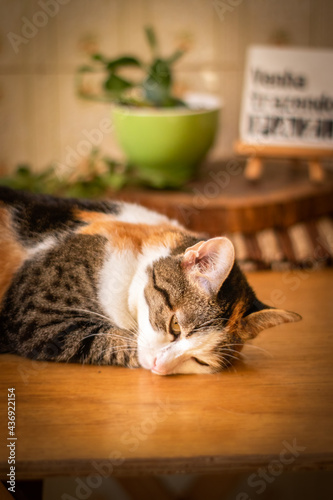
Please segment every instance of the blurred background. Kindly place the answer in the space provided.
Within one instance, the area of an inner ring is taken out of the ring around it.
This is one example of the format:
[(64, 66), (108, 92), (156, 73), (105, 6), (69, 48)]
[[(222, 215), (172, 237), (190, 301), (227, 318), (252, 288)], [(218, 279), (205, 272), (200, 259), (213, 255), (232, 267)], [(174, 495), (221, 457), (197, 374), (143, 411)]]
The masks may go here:
[[(213, 93), (223, 99), (224, 106), (219, 134), (211, 157), (220, 159), (232, 156), (232, 145), (237, 136), (243, 74), (246, 49), (249, 44), (287, 44), (306, 47), (333, 47), (333, 2), (329, 0), (168, 0), (0, 0), (0, 167), (2, 172), (11, 172), (21, 163), (29, 164), (37, 171), (54, 162), (63, 164), (71, 151), (85, 138), (84, 132), (96, 128), (104, 118), (110, 118), (109, 105), (80, 100), (75, 93), (74, 76), (78, 66), (87, 63), (89, 54), (100, 51), (111, 57), (126, 53), (136, 54), (148, 59), (149, 51), (142, 28), (148, 24), (153, 25), (159, 38), (162, 54), (169, 54), (178, 46), (187, 47), (187, 53), (175, 66), (176, 85), (179, 89)], [(121, 155), (111, 130), (103, 135), (101, 150), (119, 159)]]

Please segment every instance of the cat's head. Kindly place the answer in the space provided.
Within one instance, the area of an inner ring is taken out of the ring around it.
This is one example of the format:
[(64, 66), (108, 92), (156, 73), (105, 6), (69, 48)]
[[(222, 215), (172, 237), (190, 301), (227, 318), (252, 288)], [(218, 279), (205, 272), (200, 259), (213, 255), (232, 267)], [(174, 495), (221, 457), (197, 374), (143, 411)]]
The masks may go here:
[(147, 271), (148, 275), (138, 319), (139, 326), (138, 347), (139, 362), (145, 368), (162, 375), (181, 373), (215, 373), (232, 364), (246, 341), (253, 338), (262, 330), (282, 323), (297, 321), (301, 318), (298, 314), (282, 310), (269, 308), (258, 300), (236, 262), (232, 243), (226, 238), (220, 237), (198, 242), (181, 253), (158, 259)]

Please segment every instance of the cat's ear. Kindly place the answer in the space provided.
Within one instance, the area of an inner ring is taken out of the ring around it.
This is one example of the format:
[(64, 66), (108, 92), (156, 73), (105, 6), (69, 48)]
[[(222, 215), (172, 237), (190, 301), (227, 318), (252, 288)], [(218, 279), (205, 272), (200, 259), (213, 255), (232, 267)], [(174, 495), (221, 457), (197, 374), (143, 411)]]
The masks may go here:
[(244, 340), (248, 340), (254, 338), (262, 331), (269, 328), (276, 326), (280, 324), (292, 322), (296, 322), (302, 319), (302, 318), (299, 314), (281, 309), (266, 308), (259, 311), (250, 314), (242, 319), (241, 324), (241, 329), (240, 333)]
[(235, 258), (235, 253), (234, 248), (230, 240), (224, 237), (217, 237), (208, 240), (199, 242), (186, 250), (182, 261), (182, 265), (190, 280), (196, 284), (208, 294), (217, 294), (224, 281), (228, 276), (233, 266)]

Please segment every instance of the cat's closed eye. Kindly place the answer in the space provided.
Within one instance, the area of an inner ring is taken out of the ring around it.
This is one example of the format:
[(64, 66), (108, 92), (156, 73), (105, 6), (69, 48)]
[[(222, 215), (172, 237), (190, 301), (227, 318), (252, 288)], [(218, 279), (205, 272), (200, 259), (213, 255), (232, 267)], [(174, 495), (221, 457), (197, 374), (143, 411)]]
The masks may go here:
[(200, 365), (205, 366), (209, 366), (209, 364), (204, 362), (203, 361), (198, 359), (199, 358), (193, 357), (191, 358), (198, 363)]

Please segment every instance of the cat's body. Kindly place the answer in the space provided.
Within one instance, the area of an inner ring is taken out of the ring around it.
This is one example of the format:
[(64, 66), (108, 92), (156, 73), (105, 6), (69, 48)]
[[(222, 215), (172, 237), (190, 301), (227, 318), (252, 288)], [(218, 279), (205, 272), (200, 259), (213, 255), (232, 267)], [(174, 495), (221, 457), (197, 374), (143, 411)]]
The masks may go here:
[(293, 313), (271, 309), (259, 302), (234, 259), (234, 252), (231, 242), (225, 238), (204, 239), (163, 216), (139, 206), (123, 203), (57, 199), (42, 195), (36, 196), (0, 187), (0, 352), (9, 352), (36, 359), (143, 367), (160, 374), (181, 373), (213, 373), (231, 364), (247, 339), (252, 338), (263, 329), (283, 322), (296, 321), (300, 317)]

